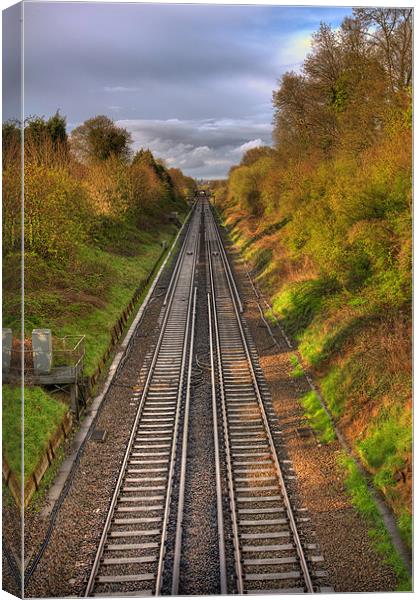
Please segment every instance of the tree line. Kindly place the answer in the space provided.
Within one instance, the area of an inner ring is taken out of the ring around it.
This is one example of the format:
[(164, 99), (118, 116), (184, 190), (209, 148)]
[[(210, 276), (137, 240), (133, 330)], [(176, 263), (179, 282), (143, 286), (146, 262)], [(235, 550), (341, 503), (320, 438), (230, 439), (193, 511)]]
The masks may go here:
[[(118, 126), (106, 116), (102, 115), (89, 119), (68, 134), (65, 117), (58, 112), (48, 119), (41, 117), (29, 117), (22, 128), (18, 122), (3, 123), (3, 256), (21, 251), (21, 227), (20, 212), (22, 193), (22, 174), (24, 178), (24, 235), (25, 251), (35, 253), (45, 258), (59, 258), (63, 260), (76, 248), (78, 243), (98, 240), (98, 230), (123, 222), (128, 222), (144, 230), (164, 220), (164, 215), (179, 206), (194, 193), (195, 183), (192, 178), (184, 176), (179, 169), (167, 168), (163, 161), (155, 158), (150, 150), (141, 149), (134, 153), (131, 149), (131, 136), (127, 130)], [(24, 140), (24, 168), (22, 173), (21, 166), (22, 136)]]
[(240, 164), (230, 170), (228, 181), (215, 184), (215, 198), (229, 213), (246, 219), (252, 231), (259, 231), (263, 224), (278, 224), (277, 242), (281, 250), (281, 261), (298, 278), (315, 276), (333, 283), (335, 287), (354, 293), (362, 288), (369, 289), (377, 306), (398, 308), (409, 304), (411, 296), (411, 265), (412, 69), (412, 9), (358, 8), (335, 29), (323, 23), (313, 36), (311, 50), (299, 72), (285, 72), (273, 94), (274, 119), (273, 126), (273, 147), (254, 148), (245, 154)]

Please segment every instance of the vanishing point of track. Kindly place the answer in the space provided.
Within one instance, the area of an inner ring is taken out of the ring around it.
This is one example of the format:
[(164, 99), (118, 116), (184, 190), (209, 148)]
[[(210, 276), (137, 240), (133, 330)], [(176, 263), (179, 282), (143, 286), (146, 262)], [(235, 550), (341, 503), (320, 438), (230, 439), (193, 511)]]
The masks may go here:
[[(301, 540), (298, 524), (286, 487), (288, 463), (279, 459), (274, 438), (276, 434), (271, 424), (274, 414), (254, 347), (242, 316), (243, 307), (213, 213), (207, 200), (199, 200), (195, 206), (166, 294), (159, 336), (148, 366), (136, 415), (84, 596), (161, 595), (164, 581), (170, 581), (170, 590), (165, 586), (163, 593), (180, 593), (185, 481), (188, 469), (188, 433), (197, 295), (206, 293), (208, 312), (208, 343), (211, 377), (212, 425), (213, 429), (217, 510), (219, 588), (221, 593), (309, 593), (321, 591), (321, 583), (306, 556), (308, 545)], [(207, 275), (207, 290), (197, 290), (195, 283), (202, 225), (204, 229)], [(173, 559), (168, 563), (166, 559), (170, 523), (174, 524)]]

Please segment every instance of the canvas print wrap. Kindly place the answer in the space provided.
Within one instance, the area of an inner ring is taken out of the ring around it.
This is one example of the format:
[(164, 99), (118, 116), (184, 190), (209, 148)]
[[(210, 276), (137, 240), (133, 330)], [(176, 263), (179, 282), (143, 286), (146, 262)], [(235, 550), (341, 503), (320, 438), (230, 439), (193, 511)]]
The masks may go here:
[(21, 2), (3, 10), (3, 329), (2, 333), (3, 495), (3, 589), (16, 597), (265, 595), (412, 591), (412, 67), (413, 7), (44, 2)]

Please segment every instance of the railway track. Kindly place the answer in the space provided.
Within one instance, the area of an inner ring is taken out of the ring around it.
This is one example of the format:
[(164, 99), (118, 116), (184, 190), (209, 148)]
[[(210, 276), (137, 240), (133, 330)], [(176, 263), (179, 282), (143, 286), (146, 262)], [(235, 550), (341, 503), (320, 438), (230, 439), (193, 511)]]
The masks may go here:
[(189, 358), (193, 353), (193, 334), (196, 293), (194, 286), (195, 267), (199, 245), (199, 231), (201, 219), (201, 207), (197, 206), (194, 212), (165, 297), (165, 310), (158, 339), (141, 395), (139, 405), (117, 481), (84, 596), (159, 595), (162, 584), (167, 535), (174, 485), (175, 468), (179, 457), (179, 439), (183, 424), (184, 405), (188, 395), (191, 362)]
[(288, 462), (281, 464), (275, 445), (270, 419), (274, 415), (255, 351), (240, 315), (242, 307), (221, 239), (211, 210), (207, 204), (204, 212), (209, 284), (208, 303), (210, 318), (210, 339), (213, 375), (213, 393), (219, 404), (219, 430), (223, 432), (224, 451), (227, 470), (237, 593), (311, 593), (321, 590), (321, 581), (316, 580), (316, 571), (306, 558), (307, 551), (301, 538), (285, 482), (289, 466)]
[(184, 539), (185, 482), (188, 475), (189, 414), (194, 360), (194, 347), (197, 295), (206, 293), (196, 288), (196, 269), (203, 225), (207, 274), (208, 344), (210, 367), (209, 397), (212, 403), (212, 417), (216, 495), (217, 565), (208, 565), (209, 570), (218, 568), (219, 589), (221, 593), (310, 593), (322, 590), (322, 576), (305, 557), (314, 548), (301, 539), (300, 530), (287, 490), (286, 479), (289, 475), (289, 461), (279, 459), (275, 440), (274, 413), (252, 341), (241, 316), (243, 308), (214, 216), (208, 202), (204, 200), (196, 205), (165, 296), (158, 340), (148, 362), (146, 372), (139, 379), (143, 390), (137, 393), (138, 407), (84, 596), (132, 596), (182, 593), (181, 569)]

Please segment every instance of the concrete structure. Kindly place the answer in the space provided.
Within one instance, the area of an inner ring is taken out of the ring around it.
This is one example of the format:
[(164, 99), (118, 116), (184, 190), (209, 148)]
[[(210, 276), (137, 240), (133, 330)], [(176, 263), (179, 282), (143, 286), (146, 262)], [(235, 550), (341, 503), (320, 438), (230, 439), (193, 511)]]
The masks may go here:
[(33, 359), (34, 371), (35, 375), (49, 374), (51, 372), (52, 364), (52, 335), (50, 329), (34, 329), (32, 332), (32, 339)]

